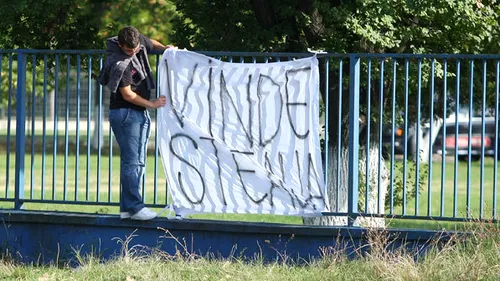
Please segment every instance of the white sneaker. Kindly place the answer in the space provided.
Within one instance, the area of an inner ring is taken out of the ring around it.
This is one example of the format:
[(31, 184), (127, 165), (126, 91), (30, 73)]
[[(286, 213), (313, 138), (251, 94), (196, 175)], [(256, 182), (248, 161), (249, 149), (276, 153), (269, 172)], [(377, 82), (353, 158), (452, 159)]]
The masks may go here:
[(128, 212), (120, 212), (120, 219), (127, 219), (131, 218), (131, 214)]
[(134, 220), (150, 220), (156, 217), (157, 217), (157, 213), (152, 211), (149, 209), (145, 207), (138, 212), (131, 216), (131, 219)]

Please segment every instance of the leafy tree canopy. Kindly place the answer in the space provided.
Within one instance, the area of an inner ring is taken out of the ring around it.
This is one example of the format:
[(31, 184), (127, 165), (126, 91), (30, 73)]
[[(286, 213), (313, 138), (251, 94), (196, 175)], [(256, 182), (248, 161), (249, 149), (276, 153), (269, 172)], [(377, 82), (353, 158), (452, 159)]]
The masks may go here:
[(223, 1), (173, 0), (179, 13), (175, 21), (173, 38), (180, 46), (200, 50), (263, 51), (304, 51), (308, 48), (344, 53), (354, 52), (399, 53), (495, 53), (500, 50), (499, 24), (500, 6), (497, 0), (445, 0), (441, 1), (429, 0), (358, 0), (344, 1), (310, 0), (229, 0)]
[(2, 19), (0, 26), (1, 33), (0, 38), (0, 47), (5, 49), (22, 48), (47, 49), (81, 49), (98, 46), (100, 42), (98, 35), (99, 25), (99, 19), (94, 17), (93, 5), (87, 5), (89, 1), (81, 0), (74, 0), (70, 1), (62, 0), (47, 0), (39, 1), (22, 0), (18, 1), (0, 1), (0, 16)]
[(134, 0), (132, 1), (121, 0), (117, 1), (108, 1), (102, 20), (102, 28), (100, 34), (102, 38), (116, 35), (123, 26), (130, 25), (137, 27), (142, 33), (151, 38), (153, 38), (167, 44), (172, 27), (171, 21), (175, 14), (175, 6), (169, 2), (164, 0)]
[(28, 0), (11, 1), (1, 0), (0, 7), (0, 49), (30, 48), (35, 49), (100, 49), (104, 47), (104, 38), (115, 35), (120, 28), (127, 25), (134, 25), (144, 34), (153, 38), (166, 42), (171, 28), (170, 21), (174, 13), (173, 5), (163, 0), (134, 1), (116, 0)]

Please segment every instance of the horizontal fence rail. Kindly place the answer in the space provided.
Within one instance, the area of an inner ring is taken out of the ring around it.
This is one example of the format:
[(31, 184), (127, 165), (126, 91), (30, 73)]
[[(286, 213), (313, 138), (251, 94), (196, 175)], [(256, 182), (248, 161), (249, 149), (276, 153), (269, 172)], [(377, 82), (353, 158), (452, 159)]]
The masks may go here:
[[(320, 73), (321, 111), (321, 145), (330, 210), (325, 216), (348, 216), (351, 223), (361, 216), (462, 221), (471, 220), (497, 221), (498, 177), (500, 55), (318, 54)], [(30, 208), (29, 204), (44, 203), (55, 209), (56, 204), (119, 206), (119, 152), (108, 122), (109, 92), (94, 80), (105, 60), (105, 52), (100, 50), (77, 51), (73, 50), (0, 50), (0, 87), (1, 91), (0, 114), (0, 208)], [(169, 193), (159, 155), (157, 135), (153, 132), (149, 143), (147, 167), (142, 188), (142, 195), (147, 206), (164, 207), (169, 204)], [(270, 53), (204, 52), (204, 54), (227, 62), (264, 63), (292, 60), (313, 55), (309, 53)], [(156, 71), (162, 54), (152, 52), (150, 59), (158, 83), (161, 78)], [(157, 111), (151, 110), (154, 127)]]

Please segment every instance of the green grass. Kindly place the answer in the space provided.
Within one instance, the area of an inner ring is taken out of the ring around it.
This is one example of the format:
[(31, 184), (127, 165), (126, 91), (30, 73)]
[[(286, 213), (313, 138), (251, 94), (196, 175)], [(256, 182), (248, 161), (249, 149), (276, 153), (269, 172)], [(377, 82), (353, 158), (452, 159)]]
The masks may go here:
[[(434, 161), (432, 164), (432, 170), (424, 180), (422, 184), (422, 188), (421, 192), (418, 196), (418, 205), (415, 198), (407, 201), (405, 215), (431, 216), (436, 217), (442, 216), (449, 217), (466, 217), (472, 220), (481, 219), (489, 219), (493, 218), (494, 188), (494, 162), (492, 158), (485, 158), (481, 177), (481, 162), (472, 162), (470, 165), (466, 162), (458, 162), (456, 173), (455, 172), (454, 162), (448, 160), (444, 165), (444, 179), (442, 171), (443, 166), (441, 161)], [(402, 205), (394, 208), (394, 214), (403, 215)], [(441, 222), (442, 228), (448, 228), (458, 223)], [(400, 169), (395, 169), (395, 178), (402, 177), (402, 173)], [(500, 202), (500, 192), (496, 191), (496, 202)], [(413, 221), (417, 225), (426, 222)], [(401, 222), (395, 221), (394, 225), (398, 225)], [(390, 213), (390, 209), (386, 208), (386, 213)], [(497, 189), (500, 185), (497, 178)], [(429, 185), (429, 176), (432, 178)], [(457, 183), (455, 188), (455, 175)], [(498, 205), (496, 210), (498, 213)]]
[(396, 250), (388, 250), (393, 242), (383, 231), (373, 231), (367, 234), (370, 252), (363, 256), (358, 255), (356, 259), (348, 259), (343, 249), (323, 249), (321, 257), (315, 260), (299, 264), (291, 261), (289, 256), (281, 252), (277, 261), (266, 262), (258, 255), (252, 259), (239, 258), (239, 253), (224, 259), (208, 255), (204, 256), (189, 252), (180, 243), (178, 252), (174, 255), (159, 251), (155, 251), (151, 254), (142, 253), (135, 248), (124, 247), (121, 255), (105, 262), (96, 255), (81, 256), (76, 250), (73, 258), (78, 266), (72, 267), (64, 263), (56, 263), (48, 265), (30, 265), (14, 263), (8, 256), (0, 259), (0, 280), (178, 280), (264, 280), (268, 281), (281, 280), (403, 280), (419, 281), (436, 280), (500, 280), (500, 274), (500, 234), (498, 228), (489, 228), (487, 224), (475, 229), (471, 229), (473, 235), (464, 242), (458, 237), (452, 238), (452, 241), (439, 248), (431, 248), (427, 254), (416, 259), (417, 252), (402, 249)]
[[(100, 169), (98, 169), (98, 156), (93, 153), (87, 161), (87, 155), (81, 155), (77, 158), (74, 154), (67, 157), (60, 155), (56, 158), (56, 169), (53, 175), (53, 158), (51, 154), (47, 154), (43, 164), (42, 154), (26, 155), (25, 160), (25, 187), (24, 194), (25, 198), (39, 199), (43, 198), (50, 199), (74, 201), (85, 201), (91, 204), (96, 201), (118, 203), (119, 195), (118, 185), (119, 179), (119, 158), (116, 150), (110, 164), (107, 153), (100, 157)], [(467, 217), (467, 197), (470, 201), (470, 219), (480, 218), (492, 218), (493, 210), (494, 161), (490, 158), (485, 158), (483, 174), (483, 188), (481, 191), (480, 162), (472, 162), (470, 170), (470, 187), (467, 191), (468, 163), (458, 163), (457, 174), (457, 199), (454, 203), (454, 181), (455, 171), (453, 162), (445, 162), (445, 177), (442, 185), (441, 161), (437, 161), (432, 164), (432, 179), (429, 187), (427, 177), (422, 184), (422, 191), (419, 195), (418, 212), (415, 207), (415, 199), (407, 200), (405, 215), (440, 216), (442, 205), (443, 215), (449, 217), (453, 216), (455, 208), (457, 217)], [(147, 161), (146, 186), (146, 192), (144, 197), (146, 204), (166, 205), (167, 190), (161, 159), (154, 163), (154, 157), (150, 154)], [(301, 217), (269, 215), (217, 214), (200, 214), (191, 217), (205, 219), (230, 220), (261, 222), (269, 222), (293, 224), (302, 224)], [(118, 214), (118, 206), (106, 206), (67, 204), (25, 203), (25, 209), (42, 210), (50, 210), (112, 214)], [(9, 158), (9, 166), (7, 167), (7, 153), (0, 154), (0, 196), (7, 194), (9, 199), (14, 197), (14, 191), (15, 153), (10, 153)], [(391, 219), (387, 221), (390, 227), (428, 228), (435, 229), (462, 227), (464, 223)], [(402, 179), (402, 170), (396, 167), (394, 175), (395, 179)], [(396, 206), (392, 213), (396, 215), (402, 215), (403, 211), (401, 206)], [(13, 203), (7, 202), (0, 202), (0, 208), (12, 208)], [(155, 165), (158, 177), (156, 196), (152, 191), (155, 184)], [(483, 196), (483, 208), (481, 217), (480, 200), (481, 192)], [(431, 204), (428, 203), (429, 191), (431, 195)], [(78, 175), (74, 172), (78, 163)], [(10, 176), (7, 182), (7, 170)], [(386, 208), (386, 213), (390, 212), (390, 208)], [(85, 190), (88, 184), (88, 195)], [(163, 208), (156, 208), (157, 212)]]

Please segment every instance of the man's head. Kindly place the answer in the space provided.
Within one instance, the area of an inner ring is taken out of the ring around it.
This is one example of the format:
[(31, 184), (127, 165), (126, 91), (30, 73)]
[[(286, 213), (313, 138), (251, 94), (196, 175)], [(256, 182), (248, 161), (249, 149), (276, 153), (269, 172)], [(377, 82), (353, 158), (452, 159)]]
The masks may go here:
[(123, 28), (119, 31), (118, 38), (119, 45), (124, 53), (130, 56), (132, 56), (139, 51), (140, 47), (139, 32), (136, 28), (131, 26), (128, 26)]

